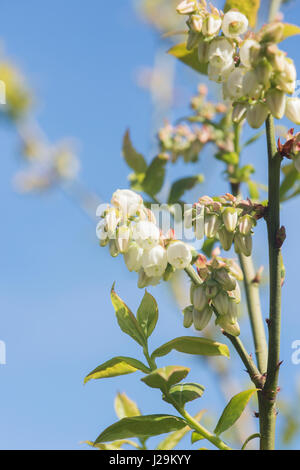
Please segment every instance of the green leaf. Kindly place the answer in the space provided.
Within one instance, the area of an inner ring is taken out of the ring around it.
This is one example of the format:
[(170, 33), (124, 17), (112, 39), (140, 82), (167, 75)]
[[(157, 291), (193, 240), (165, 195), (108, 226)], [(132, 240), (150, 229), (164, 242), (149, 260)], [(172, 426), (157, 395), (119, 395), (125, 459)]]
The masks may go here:
[(229, 351), (228, 347), (224, 344), (205, 338), (182, 336), (174, 339), (166, 343), (157, 349), (153, 352), (151, 357), (161, 357), (166, 355), (173, 350), (184, 353), (193, 355), (222, 356), (230, 357)]
[(187, 423), (181, 418), (176, 416), (160, 414), (153, 414), (155, 415), (135, 416), (137, 417), (124, 418), (105, 429), (97, 438), (94, 443), (95, 444), (122, 439), (133, 438), (131, 437), (143, 438), (180, 430), (185, 427)]
[(119, 419), (122, 419), (128, 417), (137, 416), (141, 415), (141, 413), (136, 403), (129, 398), (125, 393), (118, 393), (115, 399), (115, 401), (114, 405), (116, 413)]
[(207, 238), (203, 244), (201, 250), (208, 258), (211, 258), (212, 252), (214, 248), (214, 246), (218, 240), (215, 238)]
[(222, 161), (228, 164), (237, 165), (239, 162), (239, 155), (235, 152), (219, 152), (221, 153), (217, 153), (215, 156), (217, 159)]
[(245, 408), (249, 401), (251, 397), (258, 389), (252, 389), (241, 392), (233, 397), (227, 405), (224, 410), (218, 422), (214, 432), (218, 435), (222, 433), (228, 429), (238, 420)]
[[(182, 407), (188, 402), (192, 401), (201, 397), (205, 389), (202, 385), (195, 383), (184, 383), (182, 384), (178, 384), (174, 385), (170, 388), (169, 393), (179, 406)], [(173, 402), (167, 397), (163, 395), (163, 400), (169, 403)]]
[(139, 447), (137, 443), (133, 441), (126, 439), (114, 441), (110, 444), (100, 444), (102, 443), (94, 444), (93, 442), (89, 441), (84, 441), (84, 443), (99, 450), (119, 450), (123, 448), (121, 447), (125, 444), (131, 445), (132, 447), (137, 448)]
[(165, 154), (160, 154), (152, 160), (146, 172), (142, 185), (144, 192), (151, 196), (155, 196), (161, 189), (163, 185), (165, 176), (165, 168), (168, 158)]
[(284, 24), (284, 29), (283, 36), (283, 40), (287, 38), (292, 36), (299, 35), (300, 33), (300, 27), (296, 25), (285, 23)]
[[(181, 441), (186, 434), (192, 430), (189, 426), (185, 426), (184, 428), (178, 431), (176, 431), (170, 434), (162, 441), (158, 444), (157, 449), (158, 450), (171, 450), (175, 448), (177, 444)], [(200, 421), (205, 411), (206, 410), (202, 410), (194, 416), (195, 421)]]
[(191, 51), (186, 49), (186, 43), (181, 43), (172, 47), (168, 52), (171, 56), (172, 55), (191, 68), (202, 74), (207, 75), (208, 63), (200, 63), (198, 56), (198, 48), (194, 49)]
[(259, 191), (257, 183), (253, 181), (250, 180), (247, 182), (249, 194), (250, 198), (254, 200), (258, 200), (259, 198)]
[(245, 450), (246, 447), (248, 443), (252, 440), (256, 438), (260, 438), (260, 434), (258, 433), (254, 433), (256, 434), (253, 434), (247, 438), (242, 447), (241, 450)]
[(164, 391), (185, 378), (189, 374), (190, 369), (185, 367), (179, 366), (167, 366), (162, 368), (157, 369), (151, 373), (141, 379), (147, 385), (152, 388), (158, 388)]
[(225, 14), (229, 10), (233, 9), (237, 9), (242, 13), (248, 18), (250, 26), (253, 28), (255, 27), (257, 20), (257, 16), (260, 5), (260, 0), (227, 0), (224, 9)]
[(131, 141), (130, 134), (129, 130), (127, 130), (124, 136), (123, 141), (122, 151), (123, 155), (124, 158), (129, 167), (133, 169), (136, 173), (143, 173), (147, 170), (147, 165), (145, 160), (142, 154), (138, 153), (133, 146)]
[(195, 431), (194, 431), (191, 436), (191, 443), (194, 444), (194, 443), (204, 439), (204, 437), (199, 433)]
[(203, 175), (200, 174), (195, 176), (183, 178), (178, 180), (174, 182), (171, 188), (168, 200), (168, 204), (173, 204), (179, 201), (185, 192), (185, 191), (190, 190), (196, 186), (197, 184), (201, 183), (205, 180), (204, 179)]
[(113, 306), (114, 307), (118, 323), (122, 331), (130, 336), (142, 346), (145, 346), (146, 340), (144, 333), (135, 317), (131, 311), (128, 307), (116, 293), (113, 286), (111, 290), (111, 298)]
[(84, 382), (85, 383), (92, 379), (97, 379), (106, 378), (129, 374), (139, 370), (145, 373), (149, 373), (150, 369), (149, 369), (141, 362), (133, 358), (127, 357), (119, 356), (111, 359), (100, 365), (91, 372), (85, 377)]
[(158, 307), (156, 301), (153, 296), (146, 291), (137, 312), (137, 320), (147, 339), (151, 335), (154, 330), (158, 320)]

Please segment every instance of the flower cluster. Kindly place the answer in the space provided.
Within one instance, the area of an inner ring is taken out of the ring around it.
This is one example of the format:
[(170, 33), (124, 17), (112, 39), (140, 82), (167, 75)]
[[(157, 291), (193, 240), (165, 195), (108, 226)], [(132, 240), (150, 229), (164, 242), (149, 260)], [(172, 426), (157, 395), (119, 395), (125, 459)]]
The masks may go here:
[(198, 48), (199, 61), (208, 65), (208, 75), (211, 80), (223, 83), (223, 91), (224, 99), (228, 99), (233, 102), (233, 121), (238, 122), (246, 118), (251, 127), (258, 128), (262, 125), (270, 112), (276, 119), (281, 119), (285, 114), (293, 123), (300, 124), (300, 98), (287, 98), (286, 94), (291, 95), (295, 92), (296, 76), (296, 70), (293, 62), (284, 52), (279, 49), (277, 45), (284, 37), (284, 23), (276, 22), (265, 25), (258, 33), (248, 32), (248, 21), (245, 15), (235, 10), (231, 10), (224, 14), (213, 7), (208, 11), (205, 0), (198, 1), (185, 0), (178, 5), (177, 10), (180, 14), (188, 15), (187, 25), (189, 29), (187, 45), (188, 49)]
[(218, 237), (223, 249), (228, 251), (234, 242), (235, 252), (246, 256), (250, 256), (252, 251), (252, 229), (256, 224), (256, 220), (259, 216), (258, 212), (262, 207), (254, 204), (249, 200), (241, 200), (228, 193), (224, 196), (212, 198), (208, 196), (201, 197), (196, 204), (185, 212), (185, 224), (186, 228), (194, 227), (196, 238), (201, 239), (204, 235), (208, 238), (214, 238)]
[(194, 124), (192, 126), (186, 123), (173, 126), (168, 123), (158, 131), (158, 138), (161, 152), (168, 153), (172, 162), (176, 162), (179, 157), (183, 157), (185, 162), (194, 162), (198, 160), (198, 156), (200, 152), (206, 144), (211, 143), (215, 144), (221, 157), (223, 153), (233, 152), (234, 148), (233, 142), (234, 134), (231, 128), (227, 129), (226, 125), (222, 126), (219, 125), (220, 119), (224, 120), (228, 109), (223, 103), (214, 103), (207, 100), (206, 97), (208, 91), (206, 85), (200, 84), (198, 87), (198, 94), (191, 99), (190, 106), (193, 111), (193, 115), (186, 119)]
[(196, 286), (192, 283), (190, 294), (192, 304), (184, 309), (184, 325), (187, 329), (194, 324), (195, 330), (203, 330), (208, 324), (214, 311), (216, 318), (215, 323), (228, 333), (235, 336), (239, 336), (240, 330), (237, 320), (238, 314), (238, 304), (241, 299), (240, 289), (237, 280), (243, 280), (243, 275), (239, 267), (234, 260), (222, 258), (218, 256), (214, 256), (211, 260), (207, 261), (205, 256), (200, 255), (196, 263), (198, 273), (202, 282), (201, 285)]
[(138, 194), (130, 190), (119, 190), (113, 194), (110, 206), (103, 211), (103, 205), (99, 206), (96, 215), (102, 217), (95, 230), (102, 246), (109, 245), (111, 255), (115, 257), (119, 254), (123, 254), (125, 263), (129, 271), (139, 272), (138, 287), (143, 288), (149, 285), (157, 285), (163, 277), (166, 281), (172, 272), (178, 269), (183, 269), (191, 264), (193, 255), (191, 247), (182, 241), (175, 240), (172, 230), (166, 235), (162, 233), (156, 223), (154, 213), (144, 205), (143, 200)]

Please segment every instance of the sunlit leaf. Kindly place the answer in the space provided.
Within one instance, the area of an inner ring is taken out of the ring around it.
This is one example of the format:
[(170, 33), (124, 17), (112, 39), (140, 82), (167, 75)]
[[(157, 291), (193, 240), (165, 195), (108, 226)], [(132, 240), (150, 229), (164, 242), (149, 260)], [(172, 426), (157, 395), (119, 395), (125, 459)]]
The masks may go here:
[(299, 35), (300, 33), (300, 27), (296, 25), (285, 23), (284, 24), (284, 28), (283, 39), (285, 39), (292, 36)]
[(158, 357), (165, 356), (173, 350), (184, 353), (189, 354), (196, 355), (219, 356), (223, 356), (230, 357), (229, 350), (227, 345), (205, 338), (182, 336), (174, 339), (166, 343), (157, 349), (152, 353), (152, 357)]
[(133, 314), (126, 304), (123, 301), (116, 293), (113, 285), (111, 292), (111, 298), (113, 306), (114, 307), (118, 323), (122, 331), (130, 336), (142, 346), (146, 345), (146, 338), (138, 322)]
[[(157, 449), (158, 450), (171, 450), (175, 448), (177, 444), (181, 441), (186, 434), (192, 430), (189, 426), (185, 426), (184, 428), (178, 431), (176, 431), (170, 434), (162, 441), (158, 444)], [(199, 422), (206, 410), (202, 410), (194, 416), (194, 419)]]
[(107, 361), (96, 368), (85, 377), (84, 382), (85, 383), (92, 379), (97, 379), (113, 377), (123, 375), (129, 374), (139, 370), (145, 373), (149, 373), (149, 369), (141, 362), (133, 358), (128, 357), (118, 356)]
[(142, 154), (138, 153), (133, 146), (131, 140), (129, 130), (127, 130), (125, 134), (123, 139), (123, 143), (122, 152), (125, 160), (129, 167), (133, 169), (136, 173), (143, 173), (147, 170), (147, 165), (145, 160)]
[(151, 373), (141, 379), (147, 385), (152, 388), (158, 388), (164, 391), (169, 388), (173, 385), (176, 384), (185, 378), (189, 374), (190, 369), (185, 367), (179, 366), (168, 366), (161, 368), (157, 369)]
[(171, 188), (168, 200), (168, 204), (173, 204), (179, 201), (185, 192), (185, 191), (190, 190), (196, 186), (197, 184), (201, 183), (205, 180), (204, 179), (203, 175), (199, 174), (191, 177), (188, 177), (180, 179), (174, 182)]
[(249, 194), (250, 198), (254, 200), (258, 200), (259, 198), (259, 191), (257, 183), (253, 181), (249, 180), (247, 184), (248, 186)]
[(255, 27), (257, 20), (257, 16), (260, 5), (260, 0), (227, 0), (224, 8), (224, 12), (226, 12), (231, 9), (236, 9), (247, 16), (250, 25), (253, 29)]
[(124, 418), (105, 429), (98, 437), (95, 441), (94, 444), (135, 437), (139, 438), (143, 438), (180, 430), (186, 426), (185, 420), (176, 416), (160, 414), (149, 415)]
[(245, 408), (249, 401), (251, 397), (258, 389), (250, 389), (252, 390), (247, 390), (239, 393), (232, 398), (225, 408), (220, 418), (214, 431), (217, 435), (221, 434), (228, 429), (238, 420)]
[(152, 160), (145, 174), (145, 177), (142, 184), (143, 190), (146, 193), (154, 197), (161, 189), (163, 185), (165, 176), (165, 168), (168, 158), (165, 154), (160, 154)]
[(167, 52), (172, 55), (191, 68), (202, 74), (207, 75), (207, 71), (208, 65), (199, 61), (197, 48), (191, 51), (186, 49), (186, 43), (181, 43), (174, 46)]
[(204, 437), (199, 433), (195, 431), (194, 431), (191, 436), (191, 443), (194, 444), (194, 443), (204, 439)]
[(158, 319), (158, 307), (156, 301), (153, 296), (146, 291), (137, 312), (137, 320), (144, 333), (147, 338), (151, 335), (157, 323)]
[[(205, 389), (202, 385), (195, 383), (182, 383), (171, 386), (168, 393), (176, 402), (180, 407), (184, 407), (185, 403), (192, 401), (201, 397)], [(163, 396), (164, 401), (171, 403), (173, 402), (168, 398), (170, 397)]]
[(116, 413), (119, 419), (122, 419), (126, 417), (138, 416), (141, 415), (140, 411), (136, 403), (129, 398), (125, 393), (118, 393), (115, 399), (114, 405)]

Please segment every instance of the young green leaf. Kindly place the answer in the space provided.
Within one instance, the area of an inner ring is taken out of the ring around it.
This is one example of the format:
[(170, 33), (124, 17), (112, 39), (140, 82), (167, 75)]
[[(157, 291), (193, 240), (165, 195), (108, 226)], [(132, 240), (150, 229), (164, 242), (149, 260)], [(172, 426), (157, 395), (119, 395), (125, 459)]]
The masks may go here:
[(144, 192), (151, 196), (155, 196), (161, 189), (163, 185), (165, 177), (165, 167), (168, 159), (165, 154), (160, 154), (152, 160), (146, 172), (142, 185)]
[(254, 433), (256, 434), (253, 434), (247, 438), (242, 447), (241, 450), (245, 450), (246, 447), (248, 443), (252, 440), (256, 438), (260, 438), (260, 434), (258, 433)]
[(153, 415), (137, 416), (136, 417), (124, 418), (105, 429), (97, 438), (94, 443), (95, 444), (106, 442), (110, 442), (115, 440), (131, 438), (133, 437), (142, 438), (158, 435), (179, 430), (185, 427), (187, 423), (184, 419), (176, 416), (160, 414)]
[(195, 431), (194, 431), (191, 436), (191, 443), (194, 444), (194, 443), (204, 439), (204, 437), (199, 433)]
[(186, 43), (181, 43), (172, 47), (168, 52), (169, 54), (174, 56), (186, 65), (190, 67), (196, 71), (202, 74), (207, 75), (208, 63), (202, 63), (199, 61), (197, 48), (191, 51), (186, 49)]
[(137, 312), (137, 320), (140, 326), (143, 331), (146, 338), (150, 336), (154, 330), (158, 320), (158, 307), (156, 301), (153, 296), (146, 291)]
[[(185, 426), (184, 428), (178, 431), (176, 431), (170, 434), (162, 441), (158, 444), (157, 449), (158, 450), (171, 450), (175, 448), (177, 444), (181, 441), (186, 434), (192, 430), (189, 426)], [(199, 422), (206, 410), (202, 410), (194, 416), (194, 419)]]
[(300, 34), (300, 27), (296, 25), (285, 23), (284, 22), (284, 26), (283, 39), (285, 39), (292, 36)]
[(182, 336), (174, 339), (166, 343), (157, 349), (153, 352), (151, 357), (161, 357), (166, 355), (173, 350), (184, 353), (189, 354), (198, 355), (217, 356), (221, 355), (222, 356), (230, 357), (229, 351), (228, 347), (224, 344), (205, 338)]
[(167, 366), (156, 370), (142, 378), (141, 380), (151, 388), (158, 388), (162, 390), (169, 389), (173, 385), (179, 382), (185, 378), (189, 374), (190, 369), (185, 367), (179, 366)]
[(248, 18), (250, 26), (253, 28), (255, 27), (257, 20), (257, 16), (260, 5), (260, 0), (227, 0), (224, 9), (225, 13), (230, 10), (232, 9), (236, 9), (242, 13)]
[(209, 258), (211, 258), (212, 252), (214, 248), (214, 246), (217, 242), (218, 240), (215, 238), (206, 238), (202, 246), (202, 252)]
[(214, 431), (217, 435), (221, 434), (228, 429), (238, 420), (245, 408), (249, 401), (251, 397), (258, 389), (250, 389), (252, 390), (247, 390), (239, 393), (232, 398), (225, 408), (220, 418)]
[(125, 160), (129, 167), (133, 169), (135, 173), (140, 174), (138, 173), (143, 173), (147, 170), (147, 165), (145, 160), (142, 154), (138, 153), (133, 146), (131, 141), (130, 134), (129, 130), (127, 130), (125, 134), (123, 139), (123, 143), (122, 152)]
[(126, 417), (138, 416), (142, 414), (141, 413), (136, 403), (129, 398), (125, 393), (118, 393), (115, 399), (114, 406), (117, 415), (119, 419), (122, 419)]
[(113, 377), (123, 375), (129, 374), (135, 372), (139, 370), (147, 374), (150, 370), (141, 362), (133, 358), (120, 356), (111, 359), (96, 368), (85, 377), (84, 382), (85, 383), (92, 379), (97, 379)]
[(257, 183), (253, 181), (249, 180), (247, 183), (248, 187), (249, 195), (252, 200), (258, 200), (259, 198), (259, 191)]
[[(202, 385), (195, 383), (182, 383), (171, 386), (169, 390), (169, 394), (176, 402), (180, 407), (184, 407), (186, 403), (194, 400), (202, 396), (205, 389)], [(167, 397), (163, 395), (163, 400), (169, 403), (173, 402)]]
[(168, 200), (168, 204), (173, 204), (179, 201), (185, 192), (185, 191), (190, 190), (196, 186), (197, 184), (201, 183), (205, 180), (204, 179), (203, 175), (199, 174), (199, 175), (183, 178), (178, 180), (174, 182), (171, 188)]
[(113, 306), (114, 307), (118, 323), (122, 331), (130, 336), (142, 346), (146, 346), (146, 338), (143, 331), (135, 317), (131, 311), (128, 307), (116, 293), (113, 285), (111, 292), (111, 298)]

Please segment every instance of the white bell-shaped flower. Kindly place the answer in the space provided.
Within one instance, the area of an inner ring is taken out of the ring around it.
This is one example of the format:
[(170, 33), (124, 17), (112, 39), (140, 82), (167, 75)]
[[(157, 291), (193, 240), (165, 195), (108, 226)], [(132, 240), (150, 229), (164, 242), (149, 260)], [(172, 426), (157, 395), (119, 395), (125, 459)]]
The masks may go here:
[(222, 25), (222, 29), (225, 36), (231, 38), (237, 38), (246, 32), (248, 27), (248, 20), (245, 15), (237, 11), (228, 11), (223, 18)]
[(133, 191), (125, 189), (125, 190), (118, 189), (118, 190), (114, 192), (112, 198), (111, 203), (116, 207), (121, 210), (125, 217), (129, 217), (135, 215), (140, 208), (143, 204), (143, 201), (140, 195), (139, 195)]
[(300, 126), (300, 99), (298, 98), (288, 98), (286, 104), (286, 108), (285, 113), (286, 117), (296, 124)]
[(153, 223), (149, 221), (140, 221), (134, 226), (133, 233), (133, 238), (144, 250), (149, 250), (155, 246), (159, 243), (160, 236), (160, 232), (158, 227)]
[(183, 269), (187, 267), (191, 263), (192, 259), (192, 254), (190, 249), (188, 245), (181, 241), (177, 241), (169, 244), (167, 250), (167, 259), (170, 264), (177, 269)]
[(142, 266), (147, 276), (151, 277), (155, 277), (162, 276), (166, 269), (167, 265), (167, 257), (166, 250), (161, 245), (157, 245), (150, 250), (144, 251), (142, 259)]
[(124, 253), (124, 260), (127, 267), (130, 272), (134, 271), (137, 272), (141, 269), (142, 265), (142, 263), (143, 249), (135, 242), (131, 242), (126, 253)]

